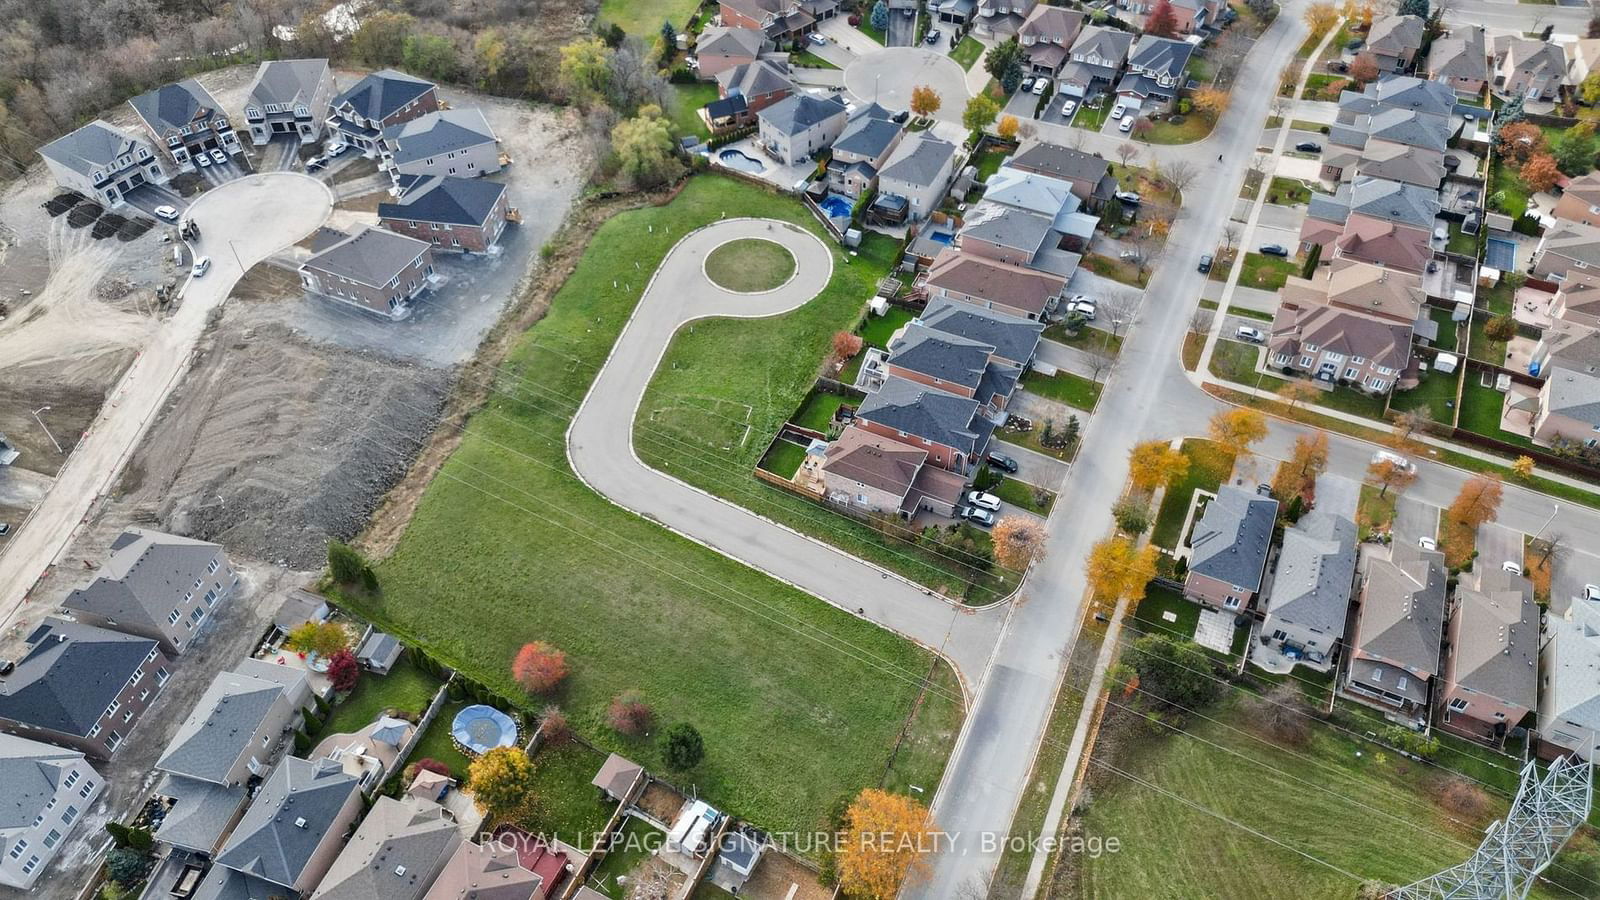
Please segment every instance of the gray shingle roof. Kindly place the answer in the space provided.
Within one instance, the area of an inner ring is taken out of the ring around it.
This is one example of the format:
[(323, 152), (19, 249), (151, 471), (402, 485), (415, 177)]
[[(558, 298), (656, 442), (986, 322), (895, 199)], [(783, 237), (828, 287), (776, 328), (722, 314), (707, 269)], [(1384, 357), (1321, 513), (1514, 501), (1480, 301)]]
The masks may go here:
[(954, 144), (924, 132), (908, 136), (889, 157), (880, 173), (880, 177), (920, 186), (930, 186), (944, 171), (956, 151)]
[(1039, 250), (1051, 232), (1053, 219), (1023, 210), (987, 202), (981, 202), (969, 210), (960, 235), (1027, 252), (1030, 256)]
[(384, 140), (393, 148), (390, 154), (396, 163), (406, 163), (495, 142), (497, 138), (480, 109), (473, 108), (438, 110), (384, 130)]
[(377, 215), (386, 218), (477, 227), (483, 225), (505, 192), (505, 185), (481, 178), (468, 179), (449, 176), (429, 176), (420, 180), (407, 191), (398, 203), (378, 203)]
[(232, 672), (222, 672), (217, 675), (195, 704), (190, 714), (174, 734), (156, 765), (158, 769), (204, 781), (223, 783), (241, 757), (254, 751), (254, 735), (276, 708), (281, 710), (285, 692), (282, 684)]
[(357, 654), (358, 659), (364, 663), (375, 663), (385, 667), (393, 664), (403, 648), (399, 641), (387, 633), (374, 631), (360, 647)]
[(11, 675), (0, 680), (0, 717), (85, 737), (156, 645), (153, 640), (49, 617), (30, 637), (35, 641)]
[(1181, 77), (1194, 49), (1193, 45), (1185, 41), (1143, 34), (1133, 46), (1128, 62), (1129, 68), (1138, 68), (1158, 75), (1165, 74), (1180, 79), (1179, 86), (1183, 85)]
[(709, 26), (702, 31), (695, 44), (696, 54), (713, 54), (729, 56), (757, 56), (766, 42), (766, 36), (761, 30), (752, 28)]
[(1006, 164), (1014, 169), (1069, 179), (1096, 182), (1108, 172), (1109, 164), (1105, 159), (1060, 145), (1040, 141), (1013, 155)]
[(437, 804), (411, 796), (398, 800), (388, 797), (380, 797), (312, 895), (313, 900), (415, 900), (422, 897), (462, 840), (455, 822)]
[(1431, 44), (1427, 64), (1429, 71), (1436, 77), (1463, 78), (1487, 81), (1488, 69), (1486, 45), (1483, 27), (1478, 25), (1456, 27), (1450, 35), (1438, 38)]
[(337, 96), (332, 104), (335, 109), (349, 104), (356, 113), (366, 119), (380, 121), (435, 88), (434, 83), (391, 69), (385, 69), (368, 75), (351, 88)]
[(1224, 485), (1208, 504), (1193, 533), (1189, 571), (1254, 592), (1260, 589), (1262, 576), (1269, 549), (1278, 506), (1276, 501), (1232, 485)]
[(1390, 108), (1380, 110), (1371, 115), (1366, 124), (1368, 133), (1372, 137), (1410, 146), (1421, 147), (1442, 152), (1447, 148), (1449, 136), (1449, 121), (1444, 117), (1408, 109)]
[(716, 78), (726, 96), (740, 95), (754, 97), (792, 88), (790, 68), (786, 60), (773, 58), (759, 58), (751, 62), (735, 66), (718, 73)]
[(247, 785), (226, 786), (168, 774), (157, 787), (156, 793), (174, 800), (155, 836), (159, 841), (196, 852), (211, 853), (216, 849), (216, 844), (248, 798)]
[(944, 333), (913, 322), (905, 330), (901, 337), (891, 342), (888, 348), (888, 364), (914, 371), (945, 382), (974, 389), (983, 378), (993, 346), (955, 335)]
[(339, 763), (326, 759), (313, 762), (294, 757), (284, 757), (261, 788), (251, 806), (215, 860), (218, 865), (286, 887), (294, 887), (328, 830), (333, 826), (345, 804), (358, 789), (358, 780), (342, 771)]
[(247, 94), (248, 101), (263, 106), (270, 104), (310, 104), (328, 68), (328, 61), (324, 59), (295, 59), (291, 60), (270, 60), (262, 63)]
[(1540, 612), (1534, 601), (1532, 584), (1524, 577), (1511, 575), (1490, 563), (1477, 588), (1458, 586), (1456, 615), (1461, 617), (1460, 627), (1451, 630), (1456, 645), (1452, 647), (1454, 680), (1459, 684), (1513, 704), (1531, 708), (1535, 702), (1538, 674), (1536, 664), (1540, 639)]
[(0, 732), (0, 784), (6, 787), (0, 794), (0, 830), (30, 826), (35, 818), (54, 797), (64, 776), (63, 769), (84, 763), (84, 755), (78, 752)]
[(1365, 93), (1373, 99), (1379, 106), (1387, 108), (1404, 108), (1439, 116), (1449, 116), (1456, 104), (1454, 92), (1448, 85), (1412, 76), (1390, 75), (1369, 86)]
[(1439, 653), (1447, 596), (1447, 580), (1442, 554), (1436, 551), (1415, 550), (1396, 541), (1392, 560), (1375, 557), (1369, 560), (1360, 617), (1356, 633), (1356, 648), (1369, 655), (1383, 658), (1425, 676), (1439, 671)]
[(1285, 532), (1267, 609), (1269, 616), (1313, 629), (1337, 639), (1342, 636), (1354, 580), (1357, 529), (1352, 521), (1331, 513), (1314, 510)]
[(1101, 26), (1085, 26), (1071, 47), (1072, 57), (1094, 55), (1104, 59), (1120, 61), (1126, 59), (1135, 36), (1127, 32)]
[(43, 156), (79, 173), (89, 175), (97, 169), (108, 169), (116, 167), (118, 157), (131, 152), (136, 144), (143, 143), (140, 139), (101, 120), (95, 120), (41, 147), (38, 152)]
[(869, 158), (878, 158), (901, 132), (901, 127), (892, 121), (893, 113), (874, 103), (855, 112), (833, 144), (833, 151), (853, 153)]
[(1415, 51), (1421, 46), (1425, 24), (1421, 17), (1413, 15), (1391, 15), (1380, 18), (1373, 22), (1367, 40), (1368, 47), (1375, 52), (1398, 57), (1407, 51)]
[(858, 418), (951, 447), (971, 455), (982, 448), (994, 428), (977, 414), (979, 404), (975, 400), (959, 396), (898, 377), (889, 377), (879, 390), (867, 397), (857, 411)]
[(542, 896), (541, 888), (543, 880), (540, 875), (522, 867), (514, 848), (500, 846), (496, 841), (483, 845), (464, 842), (457, 849), (426, 895), (429, 900), (526, 900)]
[(1350, 210), (1382, 220), (1410, 225), (1431, 230), (1439, 210), (1438, 192), (1417, 186), (1373, 178), (1359, 178), (1352, 184)]
[(111, 552), (94, 579), (86, 586), (73, 590), (62, 602), (62, 608), (90, 612), (125, 625), (137, 624), (165, 630), (169, 613), (196, 582), (209, 580), (208, 565), (222, 550), (219, 544), (138, 528), (132, 528), (123, 532), (112, 544)]
[(235, 871), (221, 865), (213, 865), (190, 900), (274, 900), (286, 897), (283, 887), (261, 879)]
[(1037, 349), (1044, 327), (1043, 323), (943, 298), (934, 298), (918, 319), (928, 327), (994, 346), (996, 357), (1021, 364), (1031, 360)]
[(791, 135), (803, 132), (816, 124), (845, 112), (844, 100), (836, 94), (823, 99), (808, 93), (795, 93), (764, 109), (758, 114), (760, 119), (782, 134)]
[(304, 266), (334, 273), (373, 287), (383, 287), (406, 268), (420, 254), (429, 249), (428, 243), (383, 229), (368, 227), (350, 237), (307, 259)]
[(180, 82), (167, 84), (128, 100), (134, 109), (154, 130), (161, 132), (180, 129), (191, 124), (207, 122), (222, 114), (220, 107), (207, 90), (192, 78)]

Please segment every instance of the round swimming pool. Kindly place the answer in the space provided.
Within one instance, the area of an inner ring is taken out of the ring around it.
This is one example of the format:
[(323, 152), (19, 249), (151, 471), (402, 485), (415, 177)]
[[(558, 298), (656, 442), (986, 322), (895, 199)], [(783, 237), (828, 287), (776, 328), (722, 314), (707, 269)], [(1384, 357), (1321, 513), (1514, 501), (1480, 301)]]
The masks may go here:
[(766, 167), (761, 161), (737, 149), (724, 149), (718, 155), (718, 160), (724, 165), (737, 170), (754, 174), (758, 174), (764, 171)]

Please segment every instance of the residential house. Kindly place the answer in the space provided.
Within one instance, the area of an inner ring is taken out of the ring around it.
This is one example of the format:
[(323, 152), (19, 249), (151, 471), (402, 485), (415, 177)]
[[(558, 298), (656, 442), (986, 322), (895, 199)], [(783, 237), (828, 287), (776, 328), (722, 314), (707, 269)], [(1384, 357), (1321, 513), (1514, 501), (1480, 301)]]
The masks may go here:
[(111, 543), (110, 552), (92, 582), (71, 592), (60, 605), (77, 622), (119, 630), (159, 641), (165, 654), (176, 657), (188, 648), (213, 610), (231, 596), (240, 580), (221, 545), (139, 528), (129, 528)]
[(984, 343), (993, 347), (990, 359), (1026, 370), (1034, 360), (1044, 328), (1038, 321), (942, 297), (931, 298), (916, 321), (930, 329)]
[(1416, 273), (1422, 273), (1433, 254), (1430, 242), (1435, 219), (1440, 207), (1437, 191), (1395, 181), (1359, 176), (1353, 182), (1341, 185), (1334, 195), (1313, 195), (1301, 230), (1301, 249), (1308, 251), (1312, 245), (1322, 245), (1325, 259), (1337, 255)]
[(874, 103), (868, 103), (848, 115), (846, 124), (834, 142), (827, 168), (828, 185), (835, 191), (854, 198), (869, 190), (876, 190), (880, 170), (901, 141), (902, 127), (894, 121), (894, 113)]
[(930, 0), (927, 4), (928, 13), (936, 21), (944, 25), (961, 26), (968, 25), (972, 20), (976, 11), (976, 0)]
[(825, 494), (829, 501), (844, 508), (868, 513), (893, 514), (909, 519), (922, 509), (944, 516), (953, 516), (960, 503), (967, 482), (965, 475), (927, 464), (929, 451), (858, 427), (848, 427), (826, 449), (820, 471)]
[(954, 174), (957, 153), (955, 145), (926, 131), (907, 135), (889, 155), (879, 172), (879, 196), (903, 198), (906, 202), (907, 218), (913, 221), (921, 221), (941, 206), (950, 186)]
[(212, 867), (192, 896), (194, 900), (260, 900), (279, 897), (294, 900), (305, 896), (322, 881), (338, 857), (346, 835), (362, 810), (362, 797), (355, 778), (344, 773), (337, 762), (325, 759), (314, 761), (285, 756), (262, 785), (242, 818), (215, 859)]
[(1117, 187), (1116, 179), (1111, 176), (1108, 162), (1103, 158), (1057, 144), (1038, 142), (1021, 149), (1006, 161), (1006, 167), (1019, 172), (1034, 173), (1063, 180), (1072, 184), (1072, 191), (1082, 202), (1084, 208), (1095, 211), (1111, 199)]
[(1337, 643), (1342, 640), (1355, 577), (1357, 530), (1353, 521), (1328, 511), (1314, 510), (1285, 531), (1261, 629), (1262, 643), (1294, 659), (1303, 658), (1320, 665), (1330, 658)]
[(1489, 54), (1483, 25), (1462, 25), (1453, 29), (1447, 35), (1436, 38), (1430, 46), (1426, 67), (1428, 78), (1446, 85), (1461, 99), (1475, 99), (1481, 96), (1490, 75)]
[(772, 58), (761, 58), (748, 63), (737, 65), (717, 73), (720, 99), (743, 98), (746, 114), (753, 116), (793, 94), (791, 71), (786, 59)]
[(808, 93), (793, 94), (758, 112), (758, 134), (761, 145), (785, 166), (798, 164), (831, 145), (843, 131), (848, 119), (845, 101), (837, 94), (821, 97)]
[(1543, 650), (1540, 655), (1537, 713), (1539, 736), (1543, 743), (1594, 762), (1600, 749), (1600, 602), (1583, 597), (1571, 598), (1567, 611), (1559, 616), (1552, 611), (1545, 615)]
[(1448, 597), (1448, 580), (1442, 552), (1417, 549), (1402, 541), (1394, 541), (1389, 559), (1375, 554), (1369, 558), (1361, 586), (1361, 602), (1348, 669), (1343, 688), (1348, 694), (1404, 715), (1426, 719), (1431, 681), (1439, 673), (1441, 645)]
[(1134, 38), (1129, 32), (1104, 26), (1090, 25), (1084, 27), (1070, 48), (1069, 61), (1063, 68), (1059, 76), (1059, 90), (1070, 97), (1088, 99), (1117, 83), (1123, 66), (1127, 60)]
[(902, 378), (976, 400), (983, 406), (986, 415), (996, 417), (1004, 410), (1022, 375), (1022, 370), (1016, 365), (994, 359), (996, 348), (990, 344), (941, 331), (913, 321), (896, 333), (887, 344), (886, 370), (889, 376)]
[(1059, 74), (1070, 58), (1071, 49), (1084, 25), (1085, 17), (1083, 13), (1067, 8), (1040, 4), (1032, 8), (1016, 35), (1022, 48), (1027, 71), (1034, 75), (1053, 78)]
[(424, 900), (543, 900), (555, 884), (546, 884), (543, 876), (523, 866), (517, 848), (503, 845), (500, 841), (491, 840), (482, 845), (468, 841), (460, 843), (424, 896)]
[(1556, 225), (1545, 232), (1538, 243), (1532, 261), (1531, 274), (1536, 278), (1548, 281), (1561, 282), (1568, 276), (1569, 271), (1577, 271), (1600, 267), (1600, 227), (1559, 220)]
[(517, 215), (510, 206), (505, 185), (483, 179), (467, 179), (451, 176), (424, 176), (417, 180), (397, 202), (379, 202), (377, 210), (380, 226), (394, 232), (431, 243), (437, 250), (485, 253), (500, 240), (509, 217)]
[(154, 148), (149, 141), (99, 120), (95, 120), (41, 147), (38, 151), (60, 188), (77, 192), (110, 208), (121, 207), (127, 194), (143, 185), (166, 183), (167, 175)]
[(1069, 235), (1055, 229), (1055, 218), (1018, 207), (1008, 206), (986, 200), (968, 209), (962, 229), (955, 237), (954, 247), (964, 255), (976, 256), (1002, 263), (1036, 269), (1069, 280), (1078, 268), (1082, 255), (1066, 249), (1070, 245), (1081, 245), (1084, 237)]
[(498, 171), (502, 164), (498, 139), (481, 111), (476, 108), (442, 110), (426, 114), (384, 130), (380, 165), (389, 169), (397, 184), (401, 184), (400, 176), (448, 176), (473, 177)]
[[(1178, 33), (1187, 35), (1194, 34), (1216, 23), (1221, 7), (1220, 0), (1171, 0), (1170, 4), (1174, 18), (1174, 25)], [(1141, 27), (1147, 27), (1150, 13), (1157, 4), (1137, 0), (1131, 6), (1137, 6), (1142, 13), (1141, 20)]]
[(757, 120), (755, 114), (749, 110), (746, 100), (741, 94), (710, 101), (696, 112), (713, 136), (720, 136), (736, 130), (755, 126)]
[(1417, 53), (1422, 46), (1426, 27), (1424, 18), (1414, 15), (1387, 15), (1372, 22), (1362, 54), (1374, 61), (1380, 73), (1404, 73), (1410, 69)]
[(1540, 612), (1534, 601), (1532, 584), (1526, 578), (1503, 571), (1494, 561), (1484, 561), (1485, 569), (1476, 587), (1458, 586), (1456, 600), (1447, 624), (1447, 646), (1443, 676), (1437, 700), (1442, 710), (1443, 728), (1477, 739), (1498, 743), (1536, 706)]
[(336, 88), (333, 75), (326, 59), (297, 59), (293, 60), (271, 60), (261, 63), (246, 96), (245, 115), (253, 143), (259, 147), (279, 135), (295, 135), (301, 144), (311, 143), (321, 139)]
[(302, 711), (311, 703), (311, 690), (306, 672), (247, 658), (230, 671), (219, 673), (196, 702), (190, 714), (179, 726), (154, 766), (158, 770), (189, 779), (227, 786), (242, 785), (252, 777), (265, 777), (274, 753), (300, 722)]
[[(801, 39), (816, 28), (816, 16), (807, 10), (806, 5), (792, 0), (720, 0), (720, 20), (723, 26), (758, 29), (774, 42), (784, 45)], [(831, 9), (838, 8), (836, 2)]]
[(943, 298), (1032, 320), (1045, 321), (1056, 307), (1064, 291), (1066, 279), (1054, 274), (947, 249), (935, 258), (919, 287), (929, 299)]
[[(1329, 128), (1327, 143), (1321, 158), (1320, 178), (1327, 182), (1352, 181), (1359, 175), (1418, 183), (1412, 179), (1393, 179), (1377, 170), (1368, 172), (1364, 167), (1383, 163), (1404, 152), (1389, 148), (1396, 146), (1411, 148), (1431, 166), (1441, 166), (1452, 134), (1455, 93), (1446, 85), (1407, 76), (1390, 76), (1369, 84), (1363, 92), (1346, 90), (1341, 96), (1335, 121)], [(1437, 188), (1437, 180), (1425, 186)]]
[(1533, 405), (1529, 436), (1537, 445), (1550, 446), (1559, 438), (1594, 446), (1600, 436), (1600, 334), (1588, 329), (1576, 326), (1572, 329), (1574, 338), (1553, 349), (1545, 347), (1545, 341), (1534, 351), (1539, 364), (1537, 374), (1545, 378)]
[(1493, 93), (1506, 98), (1521, 96), (1528, 100), (1547, 101), (1555, 99), (1566, 76), (1567, 66), (1564, 54), (1559, 45), (1538, 39), (1511, 36), (1495, 40), (1496, 63), (1493, 73)]
[(27, 638), (28, 649), (11, 674), (0, 679), (0, 729), (78, 749), (96, 759), (109, 759), (134, 728), (170, 677), (170, 661), (155, 640), (48, 617)]
[(312, 894), (313, 900), (421, 900), (463, 841), (456, 822), (443, 807), (430, 801), (408, 796), (401, 799), (380, 796)]
[[(1071, 182), (1034, 172), (1026, 172), (1007, 166), (1003, 166), (988, 179), (983, 202), (1025, 211), (1049, 219), (1051, 233), (1045, 236), (1043, 246), (1077, 252), (1083, 251), (1092, 240), (1100, 217), (1081, 211), (1083, 203), (1075, 193)], [(1037, 268), (1056, 270), (1050, 265), (1041, 265), (1037, 253), (1031, 264)]]
[(931, 464), (958, 474), (967, 475), (984, 457), (996, 423), (984, 417), (981, 404), (975, 400), (898, 377), (890, 377), (861, 403), (857, 411), (855, 427), (926, 450)]
[(217, 149), (230, 156), (242, 152), (239, 140), (229, 119), (209, 92), (193, 78), (168, 84), (135, 97), (128, 101), (157, 147), (168, 156), (177, 171), (192, 171), (195, 167), (192, 157)]
[(1037, 0), (977, 0), (977, 12), (973, 24), (973, 29), (978, 35), (1002, 39), (1018, 34), (1037, 4)]
[(435, 84), (392, 69), (385, 69), (367, 75), (351, 88), (333, 99), (327, 124), (329, 132), (328, 146), (330, 150), (349, 144), (359, 148), (368, 158), (377, 158), (382, 148), (384, 131), (438, 110), (440, 106)]
[(1600, 172), (1591, 172), (1568, 180), (1552, 212), (1555, 218), (1562, 221), (1590, 226), (1600, 226)]
[(430, 243), (383, 229), (366, 227), (353, 235), (338, 241), (307, 259), (298, 269), (305, 290), (395, 319), (409, 315), (411, 302), (423, 292), (434, 273)]
[(1143, 35), (1134, 45), (1128, 59), (1126, 72), (1117, 83), (1116, 92), (1135, 112), (1163, 111), (1171, 107), (1188, 80), (1186, 68), (1195, 46), (1185, 41), (1147, 35)]
[(1562, 44), (1568, 64), (1568, 75), (1566, 83), (1578, 87), (1593, 72), (1600, 69), (1600, 39), (1592, 38), (1584, 38)]
[(1600, 272), (1571, 271), (1561, 284), (1553, 300), (1550, 312), (1553, 319), (1573, 323), (1587, 328), (1600, 330)]
[(1424, 293), (1419, 276), (1341, 258), (1312, 281), (1292, 276), (1283, 288), (1267, 341), (1269, 364), (1288, 373), (1305, 375), (1324, 385), (1349, 384), (1372, 393), (1384, 393), (1394, 388), (1411, 362), (1412, 333), (1425, 321), (1429, 335), (1436, 329), (1423, 308)]
[(1189, 563), (1184, 585), (1184, 596), (1194, 601), (1229, 611), (1241, 611), (1249, 608), (1261, 590), (1277, 515), (1278, 503), (1272, 498), (1229, 484), (1220, 487), (1215, 497), (1206, 502), (1204, 511), (1194, 525), (1189, 544)]
[(705, 80), (715, 78), (722, 72), (735, 67), (752, 63), (771, 46), (766, 34), (758, 28), (735, 26), (706, 26), (695, 41), (695, 54), (698, 75)]
[(79, 752), (0, 732), (0, 785), (5, 785), (4, 802), (0, 804), (0, 885), (26, 891), (31, 889), (58, 852), (83, 812), (90, 809), (104, 789), (104, 780)]

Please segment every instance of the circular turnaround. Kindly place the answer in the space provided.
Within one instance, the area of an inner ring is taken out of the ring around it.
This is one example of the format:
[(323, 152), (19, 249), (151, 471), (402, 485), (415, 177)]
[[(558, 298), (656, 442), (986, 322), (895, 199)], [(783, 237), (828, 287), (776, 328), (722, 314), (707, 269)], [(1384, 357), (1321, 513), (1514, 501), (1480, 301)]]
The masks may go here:
[(517, 727), (510, 717), (496, 709), (485, 705), (473, 705), (462, 709), (453, 720), (451, 732), (455, 742), (466, 751), (475, 755), (481, 755), (497, 747), (513, 746), (517, 739)]
[(943, 54), (919, 48), (896, 47), (865, 54), (849, 64), (844, 73), (845, 88), (858, 100), (866, 103), (875, 102), (887, 109), (897, 111), (909, 110), (913, 87), (929, 86), (940, 96), (941, 104), (935, 117), (958, 122), (968, 98), (966, 73), (957, 62)]
[(741, 293), (759, 293), (773, 290), (787, 283), (795, 274), (796, 264), (794, 256), (788, 249), (773, 241), (760, 238), (741, 238), (719, 245), (707, 255), (704, 266), (705, 276), (713, 283), (725, 290)]

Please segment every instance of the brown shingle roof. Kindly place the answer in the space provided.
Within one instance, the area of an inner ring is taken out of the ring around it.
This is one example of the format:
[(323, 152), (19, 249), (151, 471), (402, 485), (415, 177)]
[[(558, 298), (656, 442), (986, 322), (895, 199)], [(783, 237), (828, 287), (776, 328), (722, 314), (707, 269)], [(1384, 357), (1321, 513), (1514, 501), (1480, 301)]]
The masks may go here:
[(904, 498), (927, 457), (927, 451), (853, 427), (844, 430), (825, 452), (824, 471)]
[(1036, 315), (1044, 311), (1052, 298), (1060, 293), (1065, 283), (1060, 277), (1036, 270), (1000, 262), (948, 249), (941, 252), (930, 268), (926, 282), (928, 286), (997, 302), (1013, 308), (1024, 309)]

